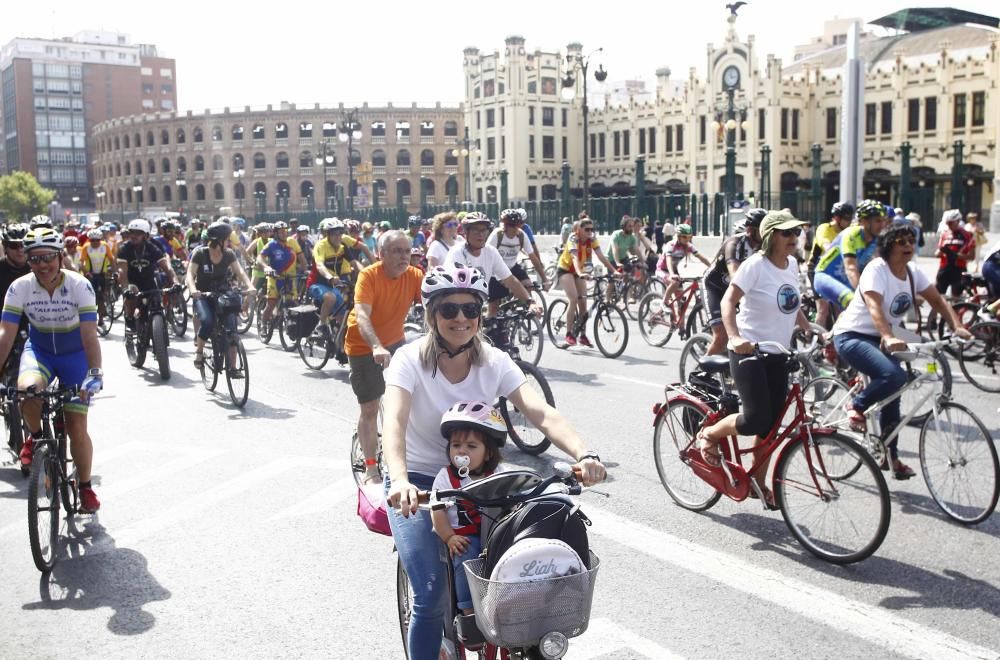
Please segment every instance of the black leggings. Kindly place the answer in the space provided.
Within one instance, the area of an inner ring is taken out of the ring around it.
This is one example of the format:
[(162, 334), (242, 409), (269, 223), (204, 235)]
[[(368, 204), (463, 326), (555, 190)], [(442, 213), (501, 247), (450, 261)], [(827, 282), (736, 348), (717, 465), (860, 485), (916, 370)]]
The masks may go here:
[(741, 412), (736, 421), (736, 429), (740, 435), (766, 437), (782, 411), (788, 389), (788, 379), (787, 358), (782, 355), (765, 354), (761, 357), (750, 355), (740, 355), (730, 351), (729, 356), (732, 376), (741, 400)]

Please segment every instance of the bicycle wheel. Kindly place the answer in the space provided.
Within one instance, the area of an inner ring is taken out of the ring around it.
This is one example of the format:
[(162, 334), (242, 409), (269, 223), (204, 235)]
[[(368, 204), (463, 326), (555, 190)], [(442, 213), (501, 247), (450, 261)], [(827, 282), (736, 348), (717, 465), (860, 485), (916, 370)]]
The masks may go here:
[[(981, 307), (973, 302), (966, 301), (954, 303), (952, 306), (959, 320), (962, 327), (968, 328), (973, 325), (978, 321), (977, 313)], [(942, 317), (938, 319), (937, 330), (937, 336), (943, 340), (951, 337), (953, 333), (945, 318)], [(947, 350), (957, 357), (957, 352), (949, 347)]]
[(23, 439), (24, 431), (19, 407), (15, 401), (11, 400), (5, 400), (2, 405), (2, 413), (0, 413), (0, 418), (2, 418), (3, 426), (2, 434), (7, 438), (8, 446), (15, 455), (18, 455), (23, 445)]
[(721, 493), (697, 476), (689, 466), (684, 452), (694, 445), (696, 434), (703, 424), (706, 414), (704, 410), (690, 401), (679, 400), (665, 404), (666, 408), (655, 421), (653, 444), (654, 458), (658, 475), (664, 488), (677, 505), (689, 510), (699, 512), (709, 509), (719, 501)]
[(409, 658), (408, 637), (408, 631), (413, 610), (413, 590), (408, 577), (403, 566), (402, 561), (397, 558), (397, 577), (396, 581), (397, 589), (397, 605), (398, 617), (404, 652), (404, 658)]
[(686, 320), (685, 329), (685, 338), (692, 336), (699, 332), (709, 330), (707, 313), (702, 303), (699, 300), (690, 311)]
[(125, 343), (126, 351), (130, 364), (134, 367), (141, 368), (144, 364), (148, 348), (148, 342), (147, 331), (145, 327), (145, 323), (137, 320), (136, 323), (137, 328), (130, 336), (126, 331)]
[[(945, 352), (936, 350), (934, 357), (921, 353), (907, 365), (903, 365), (910, 380), (915, 379), (917, 374), (932, 371), (937, 374), (941, 381), (942, 395), (946, 398), (950, 398), (952, 387), (952, 375), (949, 361)], [(934, 381), (925, 381), (918, 386), (906, 389), (900, 399), (901, 411), (913, 410), (926, 389), (934, 387)], [(926, 420), (933, 410), (933, 398), (927, 400), (923, 408), (916, 411), (910, 422), (910, 426), (919, 427), (922, 422)]]
[(662, 300), (667, 287), (665, 285), (658, 277), (648, 276), (644, 288), (644, 293), (654, 293), (659, 295)]
[(682, 383), (686, 382), (688, 373), (693, 370), (697, 369), (698, 361), (705, 356), (709, 345), (711, 344), (712, 338), (709, 334), (700, 333), (691, 336), (685, 343), (682, 349), (679, 360), (679, 378)]
[(633, 280), (627, 283), (624, 293), (624, 310), (630, 320), (638, 320), (638, 311), (639, 305), (646, 292), (645, 286), (643, 282), (639, 280)]
[[(513, 442), (524, 452), (531, 455), (538, 455), (546, 451), (550, 444), (550, 440), (529, 421), (525, 415), (505, 398), (501, 397), (498, 403), (498, 407), (507, 425), (510, 436)], [(527, 384), (537, 391), (549, 405), (555, 407), (555, 402), (549, 385), (541, 370), (532, 364), (521, 360), (514, 361), (525, 375)]]
[(538, 286), (529, 286), (527, 289), (531, 302), (538, 304), (543, 316), (547, 307), (547, 301), (540, 287)]
[(277, 326), (280, 342), (284, 350), (288, 352), (295, 351), (301, 338), (292, 339), (289, 324), (295, 323), (287, 312), (286, 308), (282, 307), (277, 313), (275, 320), (275, 325)]
[(660, 347), (668, 342), (674, 331), (672, 311), (663, 305), (662, 295), (655, 293), (647, 293), (640, 303), (637, 314), (640, 333), (649, 345)]
[(969, 330), (974, 339), (971, 343), (961, 347), (959, 354), (959, 365), (962, 372), (968, 381), (977, 388), (987, 392), (996, 393), (1000, 392), (1000, 321), (985, 321), (973, 325)]
[(267, 305), (267, 298), (261, 298), (257, 305), (256, 313), (255, 313), (258, 336), (262, 343), (268, 344), (273, 336), (275, 321), (274, 317), (269, 321), (264, 320), (264, 311)]
[(168, 341), (166, 324), (163, 315), (159, 314), (154, 314), (150, 321), (154, 357), (157, 361), (159, 373), (162, 380), (168, 380), (171, 375), (168, 350)]
[(217, 385), (219, 372), (224, 362), (222, 356), (221, 349), (217, 351), (214, 346), (219, 335), (215, 335), (206, 347), (208, 355), (206, 357), (205, 361), (199, 369), (200, 374), (203, 384), (208, 391), (214, 391)]
[(922, 473), (931, 496), (948, 517), (963, 524), (976, 524), (985, 520), (993, 513), (1000, 495), (1000, 466), (995, 445), (983, 423), (971, 410), (956, 402), (944, 402), (940, 406), (937, 416), (931, 415), (922, 425), (919, 438), (919, 456)]
[(183, 296), (179, 293), (175, 292), (170, 294), (168, 299), (169, 303), (168, 308), (170, 316), (170, 323), (171, 329), (176, 337), (183, 337), (186, 332), (189, 316), (186, 304), (184, 303)]
[(241, 306), (240, 310), (237, 314), (237, 330), (238, 334), (245, 334), (253, 324), (254, 320), (254, 308), (249, 306), (245, 314)]
[(521, 357), (534, 365), (538, 364), (543, 350), (544, 340), (541, 322), (535, 316), (528, 316), (517, 321), (513, 331), (512, 341), (518, 347)]
[(60, 479), (58, 461), (47, 445), (36, 447), (33, 458), (28, 489), (28, 505), (29, 539), (32, 557), (37, 568), (44, 573), (50, 571), (55, 561), (58, 546), (59, 518), (59, 500), (58, 487)]
[(117, 319), (122, 315), (124, 308), (124, 301), (120, 291), (117, 286), (109, 284), (105, 289), (107, 293), (106, 302), (106, 307), (110, 312), (111, 318)]
[(546, 328), (550, 341), (557, 347), (564, 350), (568, 345), (565, 340), (565, 336), (568, 332), (566, 315), (568, 308), (568, 304), (566, 300), (559, 298), (553, 299), (547, 310), (546, 315)]
[[(839, 433), (821, 434), (814, 431), (811, 440), (805, 437), (794, 439), (786, 446), (778, 460), (774, 483), (774, 495), (787, 525), (794, 536), (809, 552), (826, 561), (838, 564), (854, 563), (869, 556), (878, 549), (885, 537), (890, 521), (890, 502), (888, 489), (879, 467), (871, 456), (854, 440)], [(835, 480), (825, 467), (826, 456), (839, 455), (846, 461), (860, 463), (860, 468), (849, 478)]]
[(595, 312), (593, 324), (594, 339), (600, 351), (608, 358), (616, 358), (622, 354), (627, 346), (629, 337), (629, 328), (625, 313), (617, 306), (599, 304)]
[(298, 343), (297, 349), (300, 356), (307, 367), (312, 370), (319, 370), (323, 369), (329, 360), (333, 352), (329, 340), (319, 332), (319, 325), (310, 335), (301, 339)]
[(248, 399), (249, 387), (249, 371), (247, 358), (244, 346), (237, 335), (228, 340), (228, 344), (234, 351), (234, 356), (230, 358), (228, 350), (225, 359), (226, 367), (226, 379), (230, 397), (234, 405), (240, 408), (244, 407)]
[(97, 331), (100, 337), (104, 337), (108, 335), (112, 327), (114, 319), (109, 313), (102, 314), (104, 315), (98, 314)]
[[(364, 454), (362, 449), (357, 431), (355, 431), (352, 437), (351, 448), (351, 469), (357, 486), (361, 487), (364, 483), (367, 471)], [(380, 446), (378, 446), (376, 454), (376, 463), (380, 482), (386, 473), (386, 471)]]

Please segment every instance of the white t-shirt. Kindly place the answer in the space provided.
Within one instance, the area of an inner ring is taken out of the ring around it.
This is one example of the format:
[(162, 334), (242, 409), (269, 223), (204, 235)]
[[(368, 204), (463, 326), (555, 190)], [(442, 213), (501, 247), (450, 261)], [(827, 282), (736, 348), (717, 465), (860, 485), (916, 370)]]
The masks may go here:
[[(871, 291), (882, 294), (882, 310), (885, 318), (892, 327), (900, 327), (913, 306), (909, 278), (898, 279), (891, 271), (887, 263), (881, 258), (876, 258), (867, 265), (861, 275), (857, 293), (848, 306), (839, 317), (833, 328), (834, 335), (849, 332), (855, 332), (879, 338), (879, 334), (864, 299), (863, 293)], [(919, 293), (932, 285), (929, 279), (920, 269), (908, 267), (913, 277), (913, 291)]]
[(511, 271), (504, 261), (497, 248), (488, 242), (484, 246), (478, 256), (472, 255), (467, 248), (467, 242), (455, 245), (449, 250), (445, 262), (446, 267), (460, 264), (465, 267), (474, 267), (479, 269), (486, 278), (496, 279), (501, 281), (511, 276)]
[[(441, 468), (434, 480), (432, 488), (435, 490), (450, 490), (454, 488), (449, 475), (447, 466)], [(471, 523), (463, 514), (463, 521), (459, 520), (460, 507), (456, 506), (447, 508), (449, 523), (452, 529), (456, 529)], [(485, 478), (484, 476), (470, 476), (463, 478), (459, 478), (459, 488), (464, 488), (475, 481)], [(493, 474), (497, 474), (504, 471), (504, 466), (501, 464), (494, 469)], [(460, 511), (464, 514), (464, 510)]]
[(518, 261), (522, 248), (522, 240), (524, 253), (528, 255), (532, 254), (534, 250), (526, 234), (520, 231), (520, 238), (517, 233), (513, 238), (508, 236), (502, 227), (493, 231), (488, 239), (487, 244), (496, 247), (508, 268), (513, 267)]
[(430, 370), (422, 369), (419, 357), (421, 341), (406, 345), (397, 350), (384, 374), (386, 384), (397, 386), (411, 393), (411, 407), (405, 435), (407, 470), (426, 475), (436, 475), (443, 464), (447, 463), (447, 443), (440, 433), (440, 424), (443, 413), (456, 402), (466, 400), (478, 400), (493, 404), (502, 396), (507, 397), (525, 382), (525, 377), (507, 353), (488, 345), (483, 345), (483, 365), (473, 366), (465, 380), (453, 384), (438, 370), (433, 376)]
[[(428, 248), (426, 256), (429, 264), (432, 257), (436, 260), (434, 264), (444, 266), (447, 255), (450, 248), (442, 240), (433, 240)], [(464, 238), (458, 235), (455, 242), (452, 247), (464, 243)]]
[[(773, 341), (789, 347), (800, 304), (798, 265), (794, 257), (789, 257), (787, 266), (782, 270), (760, 253), (756, 253), (743, 262), (732, 279), (732, 283), (740, 288), (744, 293), (737, 316), (737, 325), (741, 336), (752, 342)], [(765, 352), (779, 352), (773, 349), (761, 349)]]

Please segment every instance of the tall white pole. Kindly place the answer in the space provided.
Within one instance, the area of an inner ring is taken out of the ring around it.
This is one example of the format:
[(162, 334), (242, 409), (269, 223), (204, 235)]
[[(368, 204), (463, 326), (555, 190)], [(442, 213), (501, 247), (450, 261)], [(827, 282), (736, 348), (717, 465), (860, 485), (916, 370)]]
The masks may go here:
[(860, 56), (860, 22), (854, 22), (848, 31), (847, 42), (847, 56), (844, 67), (841, 121), (841, 143), (840, 200), (855, 203), (862, 197), (863, 159), (864, 83), (864, 63)]

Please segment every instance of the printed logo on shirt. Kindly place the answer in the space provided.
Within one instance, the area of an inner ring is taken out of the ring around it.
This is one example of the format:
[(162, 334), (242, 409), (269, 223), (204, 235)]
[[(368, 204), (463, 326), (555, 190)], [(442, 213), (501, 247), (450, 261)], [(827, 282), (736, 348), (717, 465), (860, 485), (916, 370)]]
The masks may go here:
[(788, 284), (784, 284), (779, 289), (777, 295), (777, 303), (779, 308), (783, 313), (788, 314), (796, 312), (799, 307), (799, 293), (796, 288)]
[(911, 307), (912, 303), (909, 293), (899, 293), (893, 300), (890, 306), (890, 314), (894, 317), (898, 318), (904, 316)]

